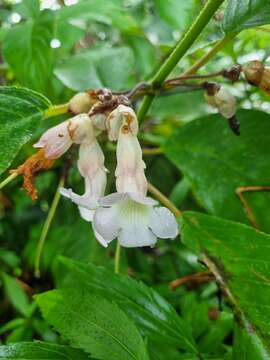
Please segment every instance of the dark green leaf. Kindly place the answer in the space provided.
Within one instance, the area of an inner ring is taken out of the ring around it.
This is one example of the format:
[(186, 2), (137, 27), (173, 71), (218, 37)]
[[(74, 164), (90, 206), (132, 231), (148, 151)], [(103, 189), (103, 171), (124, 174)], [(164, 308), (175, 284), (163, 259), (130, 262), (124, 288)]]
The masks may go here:
[(74, 90), (79, 91), (92, 88), (107, 87), (111, 88), (114, 90), (125, 90), (134, 85), (135, 80), (134, 73), (134, 57), (130, 48), (124, 47), (119, 48), (102, 48), (84, 52), (69, 59), (62, 64), (57, 66), (53, 73), (68, 87)]
[(101, 267), (97, 267), (91, 264), (85, 264), (62, 258), (62, 262), (73, 274), (70, 279), (70, 284), (74, 283), (75, 278), (79, 287), (84, 287), (109, 299), (113, 299), (133, 320), (142, 331), (149, 337), (165, 343), (172, 344), (191, 351), (196, 351), (195, 346), (188, 327), (176, 312), (173, 307), (156, 292), (152, 289), (143, 284), (123, 275), (117, 275)]
[(0, 166), (0, 173), (6, 170), (20, 149), (26, 142), (30, 140), (40, 121), (41, 120), (43, 111), (49, 107), (50, 105), (49, 101), (41, 95), (27, 89), (12, 87), (0, 87)]
[(268, 0), (229, 0), (227, 6), (225, 13), (223, 24), (224, 31), (227, 33), (232, 32), (237, 32), (242, 30), (248, 28), (259, 26), (270, 23), (270, 4)]
[(241, 326), (245, 328), (254, 339), (260, 348), (262, 353), (267, 353), (266, 359), (270, 359), (270, 350), (269, 346), (270, 332), (270, 324), (268, 320), (270, 313), (269, 301), (270, 291), (269, 283), (270, 275), (270, 253), (269, 248), (270, 236), (255, 230), (245, 225), (198, 213), (188, 212), (184, 214), (182, 224), (182, 234), (184, 243), (202, 256), (202, 259), (214, 274), (228, 297), (237, 315), (241, 322)]
[(57, 329), (60, 334), (70, 341), (71, 345), (84, 350), (95, 358), (105, 360), (117, 360), (121, 359), (130, 360), (147, 360), (148, 356), (142, 339), (136, 327), (121, 309), (113, 303), (99, 296), (94, 295), (87, 289), (75, 289), (73, 290), (55, 290), (37, 296), (36, 298), (45, 319)]
[(35, 342), (24, 342), (16, 343), (5, 346), (0, 346), (0, 359), (6, 360), (4, 359), (31, 360), (50, 360), (48, 359), (57, 360), (86, 360), (90, 358), (82, 351), (72, 348), (68, 346), (60, 345), (37, 341)]
[[(225, 120), (220, 115), (213, 115), (193, 121), (175, 132), (165, 145), (165, 152), (169, 159), (173, 161), (192, 183), (193, 190), (200, 203), (211, 213), (226, 218), (243, 222), (247, 222), (245, 212), (235, 192), (238, 186), (257, 185), (270, 185), (270, 169), (268, 160), (270, 156), (270, 116), (263, 112), (247, 110), (238, 111), (237, 116), (241, 124), (241, 133), (239, 137), (234, 135), (229, 128)], [(270, 230), (269, 216), (265, 211), (269, 204), (270, 198), (270, 193), (258, 192), (244, 195), (253, 210), (259, 224), (266, 230)]]
[(31, 19), (26, 22), (13, 27), (8, 33), (5, 39), (3, 47), (3, 54), (5, 59), (19, 80), (23, 85), (44, 93), (49, 93), (52, 71), (52, 67), (54, 59), (53, 50), (50, 45), (51, 41), (54, 36), (54, 28), (55, 14), (51, 11), (43, 11), (37, 19)]

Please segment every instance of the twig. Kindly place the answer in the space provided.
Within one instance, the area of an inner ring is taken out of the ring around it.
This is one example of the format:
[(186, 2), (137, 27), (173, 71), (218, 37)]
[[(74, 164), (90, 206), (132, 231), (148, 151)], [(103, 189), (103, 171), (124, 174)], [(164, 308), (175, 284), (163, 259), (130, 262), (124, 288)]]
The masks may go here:
[(254, 228), (258, 229), (260, 228), (257, 222), (254, 214), (252, 210), (244, 196), (244, 192), (249, 192), (266, 191), (270, 191), (270, 186), (240, 186), (242, 187), (238, 187), (235, 191), (241, 202), (245, 211), (247, 217), (250, 223)]
[(214, 278), (213, 274), (209, 271), (205, 271), (203, 272), (199, 272), (188, 275), (177, 279), (170, 282), (170, 288), (173, 290), (175, 290), (179, 287), (189, 282), (191, 282), (197, 284), (206, 283), (204, 282), (212, 281)]
[(170, 210), (171, 210), (173, 214), (177, 217), (182, 216), (182, 213), (169, 199), (153, 185), (149, 182), (148, 183), (148, 189), (151, 194), (155, 197)]
[[(221, 4), (222, 4), (224, 0), (209, 0), (204, 7), (196, 19), (193, 24), (185, 34), (183, 38), (178, 42), (173, 50), (169, 56), (166, 60), (161, 66), (155, 75), (153, 79), (151, 84), (155, 86), (160, 86), (166, 78), (171, 72), (180, 60), (195, 41)], [(153, 100), (154, 95), (148, 95), (144, 97), (138, 112), (138, 117), (139, 121), (142, 121), (146, 114)]]
[(195, 73), (202, 67), (207, 63), (208, 63), (210, 59), (214, 57), (225, 45), (235, 37), (238, 33), (234, 32), (235, 33), (230, 33), (220, 40), (213, 46), (209, 52), (205, 54), (202, 58), (193, 65), (186, 71), (181, 75), (183, 76), (187, 76)]

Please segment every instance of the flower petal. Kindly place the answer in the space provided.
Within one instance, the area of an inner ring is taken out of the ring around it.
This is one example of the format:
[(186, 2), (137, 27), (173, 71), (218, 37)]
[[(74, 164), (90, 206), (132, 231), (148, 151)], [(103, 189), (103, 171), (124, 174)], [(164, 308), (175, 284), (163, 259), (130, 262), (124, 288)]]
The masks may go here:
[(151, 212), (149, 226), (155, 235), (160, 238), (171, 238), (173, 239), (179, 234), (178, 225), (174, 215), (165, 207), (155, 207), (157, 208), (153, 208)]
[(152, 206), (157, 205), (158, 203), (157, 201), (149, 197), (143, 196), (137, 193), (133, 193), (131, 192), (127, 194), (130, 198), (131, 199), (138, 203), (145, 205)]
[(113, 205), (126, 198), (128, 198), (128, 194), (124, 193), (120, 193), (116, 192), (106, 196), (99, 199), (99, 203), (100, 205), (105, 207), (109, 207)]
[(157, 239), (156, 237), (147, 227), (133, 226), (133, 224), (128, 225), (130, 226), (125, 226), (120, 232), (118, 238), (121, 245), (121, 246), (126, 247), (135, 247), (152, 246), (156, 243)]
[(111, 241), (117, 237), (120, 229), (118, 219), (117, 212), (115, 207), (111, 207), (109, 208), (98, 208), (94, 214), (93, 225), (98, 234), (102, 236), (107, 242)]
[(90, 210), (84, 207), (80, 206), (78, 206), (79, 211), (82, 218), (83, 219), (88, 222), (92, 222), (93, 220), (93, 218), (95, 210)]
[(43, 148), (45, 153), (46, 158), (50, 159), (54, 159), (58, 158), (64, 154), (68, 150), (72, 144), (72, 141), (69, 134), (68, 128), (69, 120), (63, 122), (58, 125), (51, 128), (44, 133), (36, 144), (32, 145), (36, 148)]
[(92, 226), (94, 234), (96, 238), (101, 245), (105, 247), (108, 247), (108, 243), (111, 242), (107, 240), (102, 237), (96, 230), (94, 226), (94, 223), (92, 223)]

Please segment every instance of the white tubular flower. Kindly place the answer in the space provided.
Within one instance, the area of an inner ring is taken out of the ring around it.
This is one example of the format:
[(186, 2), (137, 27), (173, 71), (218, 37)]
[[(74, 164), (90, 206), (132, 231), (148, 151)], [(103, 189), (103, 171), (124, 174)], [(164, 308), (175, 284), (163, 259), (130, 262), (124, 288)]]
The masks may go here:
[(106, 170), (104, 166), (104, 156), (102, 151), (97, 141), (95, 140), (90, 143), (86, 143), (81, 145), (79, 151), (78, 168), (80, 173), (84, 179), (85, 183), (85, 192), (83, 195), (79, 195), (73, 192), (72, 189), (60, 189), (61, 194), (70, 199), (79, 206), (80, 213), (83, 218), (88, 221), (92, 221), (93, 210), (98, 207), (98, 201), (104, 194), (105, 189), (106, 185)]
[(45, 132), (37, 143), (33, 145), (36, 148), (43, 148), (45, 153), (46, 158), (50, 159), (54, 159), (58, 158), (64, 154), (70, 147), (74, 143), (79, 144), (91, 137), (93, 137), (92, 132), (92, 126), (90, 118), (87, 114), (81, 114), (63, 122), (58, 125), (51, 128)]
[(111, 112), (106, 121), (106, 126), (108, 133), (109, 140), (114, 141), (118, 139), (119, 132), (121, 127), (125, 122), (127, 129), (131, 134), (136, 136), (138, 132), (138, 123), (136, 115), (132, 108), (129, 107), (124, 105), (119, 105), (115, 110)]
[[(93, 227), (98, 240), (103, 246), (107, 246), (113, 239), (117, 238), (122, 246), (127, 247), (133, 247), (152, 246), (157, 242), (157, 237), (162, 238), (175, 238), (178, 233), (178, 227), (174, 216), (166, 207), (155, 207), (157, 202), (146, 196), (147, 190), (147, 181), (144, 172), (145, 165), (142, 159), (142, 152), (137, 137), (133, 134), (130, 125), (130, 114), (135, 115), (132, 119), (137, 124), (137, 119), (134, 112), (124, 110), (121, 114), (124, 118), (118, 135), (114, 130), (113, 138), (118, 137), (117, 150), (116, 187), (118, 192), (100, 199), (99, 203), (101, 207), (96, 210), (93, 220)], [(117, 113), (115, 117), (119, 121)], [(139, 125), (133, 124), (133, 128)], [(113, 125), (109, 129), (113, 129)]]
[(83, 195), (79, 195), (73, 192), (72, 189), (60, 189), (61, 194), (70, 199), (79, 206), (80, 213), (83, 218), (88, 221), (92, 221), (93, 213), (98, 206), (98, 201), (100, 197), (104, 196), (104, 193), (106, 185), (106, 170), (104, 166), (104, 155), (94, 135), (94, 129), (90, 120), (90, 125), (87, 126), (84, 134), (82, 128), (77, 135), (78, 139), (82, 140), (79, 150), (79, 158), (77, 163), (79, 171), (85, 182), (85, 192)]
[(97, 209), (94, 215), (93, 224), (94, 230), (99, 235), (98, 239), (104, 247), (116, 237), (123, 247), (133, 247), (152, 246), (157, 242), (157, 237), (162, 238), (170, 238), (174, 239), (178, 234), (178, 227), (174, 216), (166, 207), (154, 207), (158, 203), (150, 198), (138, 196), (132, 193), (115, 193), (101, 199), (100, 202), (101, 207)]

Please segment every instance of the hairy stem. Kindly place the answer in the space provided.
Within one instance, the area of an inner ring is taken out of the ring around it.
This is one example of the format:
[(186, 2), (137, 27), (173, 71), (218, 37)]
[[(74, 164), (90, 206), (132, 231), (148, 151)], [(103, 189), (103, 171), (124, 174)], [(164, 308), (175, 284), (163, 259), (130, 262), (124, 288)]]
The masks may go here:
[[(208, 1), (190, 28), (186, 33), (182, 39), (178, 42), (168, 58), (166, 60), (161, 66), (152, 80), (152, 86), (160, 86), (164, 81), (187, 51), (192, 45), (200, 34), (204, 28), (208, 23), (216, 11), (223, 2), (225, 0), (208, 0)], [(153, 100), (154, 95), (147, 95), (143, 100), (138, 112), (138, 117), (139, 121), (142, 121), (148, 110)]]
[(164, 205), (177, 217), (182, 216), (182, 213), (169, 199), (153, 185), (149, 182), (148, 183), (148, 191), (157, 199)]
[(57, 209), (60, 199), (61, 195), (59, 191), (59, 188), (64, 186), (65, 178), (63, 175), (60, 180), (55, 194), (49, 211), (43, 227), (39, 241), (37, 247), (35, 259), (35, 276), (39, 278), (40, 276), (40, 262), (42, 253), (46, 238), (50, 228), (53, 219)]

